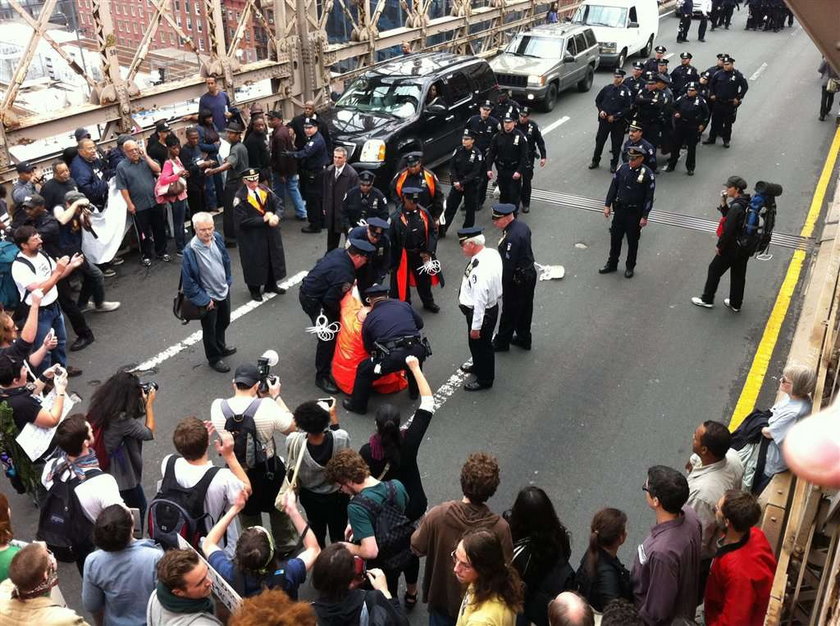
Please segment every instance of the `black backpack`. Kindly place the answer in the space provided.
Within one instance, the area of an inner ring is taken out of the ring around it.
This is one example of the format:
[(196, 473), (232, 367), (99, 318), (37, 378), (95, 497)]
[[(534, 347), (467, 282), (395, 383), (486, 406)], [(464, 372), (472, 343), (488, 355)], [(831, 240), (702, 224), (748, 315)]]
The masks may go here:
[(221, 401), (221, 408), (223, 415), (226, 419), (224, 429), (231, 433), (234, 439), (234, 454), (244, 469), (252, 469), (260, 465), (266, 466), (268, 457), (266, 444), (258, 439), (254, 418), (262, 400), (261, 398), (255, 398), (242, 414), (235, 414), (226, 399)]
[(396, 489), (392, 481), (386, 481), (387, 494), (385, 502), (381, 504), (361, 494), (355, 496), (352, 501), (361, 505), (372, 515), (374, 522), (374, 535), (378, 548), (378, 555), (374, 561), (378, 565), (385, 569), (402, 569), (410, 562), (412, 555), (410, 547), (411, 536), (415, 529), (413, 524), (396, 505)]
[(182, 487), (177, 481), (175, 475), (175, 464), (179, 456), (174, 454), (168, 459), (160, 489), (150, 504), (148, 512), (148, 536), (162, 545), (166, 549), (177, 549), (179, 535), (189, 542), (194, 548), (198, 549), (200, 539), (207, 534), (212, 524), (210, 517), (203, 509), (207, 490), (220, 467), (210, 467), (194, 487), (188, 488)]
[[(41, 506), (36, 540), (44, 541), (57, 560), (64, 562), (75, 562), (78, 558), (91, 552), (94, 548), (92, 535), (94, 524), (86, 515), (75, 491), (76, 487), (84, 481), (75, 475), (71, 480), (61, 481), (57, 475)], [(85, 472), (85, 481), (104, 473), (99, 469), (92, 469)]]

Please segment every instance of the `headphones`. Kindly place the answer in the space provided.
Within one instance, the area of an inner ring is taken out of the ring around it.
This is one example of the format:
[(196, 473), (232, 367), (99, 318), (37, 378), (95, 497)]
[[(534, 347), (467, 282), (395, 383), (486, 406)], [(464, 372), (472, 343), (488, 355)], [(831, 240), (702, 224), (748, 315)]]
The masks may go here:
[(258, 571), (262, 575), (267, 575), (269, 572), (269, 568), (275, 556), (275, 544), (273, 536), (267, 529), (262, 526), (257, 525), (249, 528), (257, 530), (265, 535), (268, 541), (270, 549), (269, 555), (265, 563)]

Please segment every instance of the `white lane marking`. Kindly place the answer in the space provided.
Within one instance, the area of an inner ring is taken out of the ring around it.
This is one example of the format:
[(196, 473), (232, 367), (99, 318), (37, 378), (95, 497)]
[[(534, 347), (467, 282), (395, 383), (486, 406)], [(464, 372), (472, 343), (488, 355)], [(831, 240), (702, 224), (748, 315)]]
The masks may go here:
[(672, 15), (675, 11), (673, 10), (671, 10), (665, 13), (661, 14), (660, 15), (660, 19), (661, 19), (667, 16)]
[(542, 132), (543, 137), (561, 125), (565, 123), (570, 120), (570, 117), (564, 116), (548, 126)]
[(469, 375), (468, 373), (464, 372), (462, 368), (472, 365), (472, 359), (470, 358), (452, 375), (438, 389), (434, 394), (435, 410), (440, 409), (443, 405), (457, 390), (461, 388), (463, 384)]
[(767, 68), (768, 64), (765, 62), (758, 68), (754, 74), (750, 76), (749, 80), (754, 81), (758, 79), (761, 75)]
[(675, 53), (672, 52), (672, 53), (665, 54), (663, 58), (668, 59), (669, 59), (674, 56)]
[[(203, 336), (202, 330), (198, 330), (179, 342), (159, 353), (150, 359), (139, 364), (131, 371), (136, 372), (148, 370), (158, 366), (162, 363), (178, 354), (187, 348), (201, 341)], [(265, 293), (262, 301), (251, 300), (247, 303), (239, 307), (231, 313), (231, 322), (236, 320), (259, 307), (278, 295), (274, 293)], [(301, 282), (308, 272), (302, 271), (278, 284), (283, 288), (288, 289)]]

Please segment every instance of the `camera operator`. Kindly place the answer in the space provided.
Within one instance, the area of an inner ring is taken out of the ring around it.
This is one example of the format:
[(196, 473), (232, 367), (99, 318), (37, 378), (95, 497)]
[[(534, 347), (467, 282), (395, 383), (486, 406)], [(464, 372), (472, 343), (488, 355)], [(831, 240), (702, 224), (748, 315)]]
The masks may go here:
[(285, 435), (295, 431), (295, 425), (292, 413), (285, 404), (280, 394), (281, 384), (277, 376), (267, 376), (264, 386), (257, 365), (245, 363), (236, 368), (232, 383), (234, 395), (227, 399), (216, 398), (211, 405), (211, 421), (218, 432), (225, 430), (231, 423), (231, 417), (241, 429), (235, 439), (246, 437), (250, 427), (249, 415), (253, 423), (255, 446), (264, 448), (266, 462), (258, 462), (248, 456), (245, 446), (236, 440), (234, 450), (251, 483), (253, 492), (240, 514), (243, 527), (262, 526), (262, 512), (269, 513), (272, 535), (279, 540), (283, 535), (285, 518), (273, 505), (283, 481), (286, 468), (278, 455), (274, 436)]

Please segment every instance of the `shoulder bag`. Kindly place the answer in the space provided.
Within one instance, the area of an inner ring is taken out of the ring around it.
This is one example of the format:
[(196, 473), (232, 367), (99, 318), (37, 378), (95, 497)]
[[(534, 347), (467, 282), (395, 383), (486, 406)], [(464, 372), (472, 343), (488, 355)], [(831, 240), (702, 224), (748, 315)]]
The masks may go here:
[(206, 314), (206, 308), (195, 305), (189, 298), (185, 296), (183, 289), (183, 278), (182, 275), (179, 281), (178, 291), (173, 301), (173, 313), (185, 326), (189, 321), (202, 319)]

